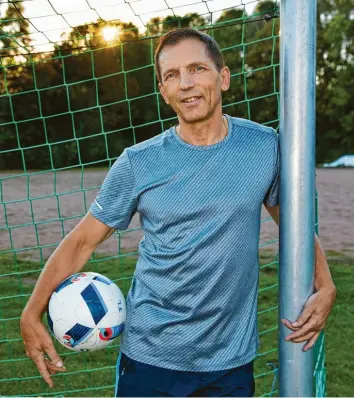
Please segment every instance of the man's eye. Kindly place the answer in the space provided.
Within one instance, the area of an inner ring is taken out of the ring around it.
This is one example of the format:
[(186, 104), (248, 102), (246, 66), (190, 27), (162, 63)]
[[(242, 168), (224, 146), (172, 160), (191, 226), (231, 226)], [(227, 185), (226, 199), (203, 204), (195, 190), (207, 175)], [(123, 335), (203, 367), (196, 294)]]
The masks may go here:
[(169, 79), (174, 77), (176, 75), (173, 73), (169, 73), (166, 77), (166, 79)]
[(195, 70), (199, 71), (205, 69), (201, 66), (197, 66), (196, 65)]

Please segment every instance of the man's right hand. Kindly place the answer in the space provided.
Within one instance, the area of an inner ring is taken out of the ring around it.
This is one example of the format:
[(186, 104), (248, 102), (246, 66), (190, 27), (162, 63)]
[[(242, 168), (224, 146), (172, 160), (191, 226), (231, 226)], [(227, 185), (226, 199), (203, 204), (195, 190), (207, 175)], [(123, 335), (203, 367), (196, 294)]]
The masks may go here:
[[(53, 381), (50, 375), (54, 375), (58, 372), (65, 372), (66, 368), (63, 366), (63, 362), (55, 349), (51, 338), (40, 318), (26, 313), (24, 312), (21, 317), (20, 322), (21, 333), (25, 347), (26, 352), (26, 356), (32, 359), (46, 383), (52, 388), (54, 386)], [(49, 359), (45, 358), (45, 354), (48, 354)]]

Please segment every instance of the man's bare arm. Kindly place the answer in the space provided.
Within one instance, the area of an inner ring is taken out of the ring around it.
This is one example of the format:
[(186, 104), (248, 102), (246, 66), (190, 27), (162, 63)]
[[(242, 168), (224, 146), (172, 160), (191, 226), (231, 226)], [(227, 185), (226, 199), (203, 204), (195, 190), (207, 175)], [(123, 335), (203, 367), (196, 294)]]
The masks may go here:
[[(52, 388), (54, 384), (51, 376), (57, 373), (66, 371), (62, 359), (58, 354), (54, 346), (51, 338), (46, 328), (42, 322), (42, 316), (46, 309), (51, 295), (60, 282), (72, 274), (80, 271), (84, 266), (97, 246), (113, 234), (114, 229), (110, 228), (93, 217), (91, 213), (87, 213), (77, 226), (65, 237), (57, 248), (49, 258), (38, 279), (32, 294), (28, 302), (21, 315), (20, 322), (21, 334), (25, 348), (26, 355), (35, 363), (41, 375), (48, 385)], [(44, 356), (47, 354), (49, 359)]]
[(41, 317), (46, 309), (50, 296), (60, 282), (70, 275), (80, 271), (84, 266), (97, 246), (110, 237), (113, 233), (114, 229), (107, 226), (92, 216), (91, 213), (87, 213), (80, 222), (62, 241), (55, 251), (51, 255), (43, 269), (38, 279), (32, 294), (24, 310), (24, 313), (30, 313), (35, 316)]
[[(317, 235), (315, 234), (315, 278), (314, 285), (317, 292), (321, 287), (325, 288), (326, 287), (335, 288), (330, 272), (326, 257), (321, 245), (320, 241)], [(279, 225), (279, 206), (270, 207), (265, 205), (265, 207), (277, 225)]]
[(62, 241), (55, 251), (51, 255), (43, 269), (38, 279), (32, 294), (22, 314), (31, 314), (31, 316), (36, 316), (40, 318), (45, 311), (51, 295), (60, 282), (70, 275), (80, 271), (84, 266), (97, 246), (113, 234), (114, 229), (107, 226), (92, 216), (91, 213), (87, 213), (80, 222)]
[[(305, 352), (314, 346), (321, 331), (325, 326), (326, 321), (334, 304), (336, 296), (336, 289), (332, 279), (327, 260), (319, 239), (315, 233), (315, 242), (314, 283), (315, 293), (310, 296), (305, 304), (301, 313), (294, 322), (287, 319), (282, 319), (281, 322), (294, 332), (286, 337), (286, 341), (291, 341), (297, 343), (307, 341), (307, 344), (302, 348)], [(265, 206), (277, 225), (279, 225), (279, 206), (271, 207)]]

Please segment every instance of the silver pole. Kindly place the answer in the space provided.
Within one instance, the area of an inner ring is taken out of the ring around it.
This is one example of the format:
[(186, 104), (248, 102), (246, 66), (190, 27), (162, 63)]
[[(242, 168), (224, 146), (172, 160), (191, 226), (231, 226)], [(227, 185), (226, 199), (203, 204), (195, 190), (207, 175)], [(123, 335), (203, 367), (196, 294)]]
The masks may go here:
[[(316, 0), (281, 0), (280, 63), (280, 94), (281, 98), (280, 127), (281, 174), (280, 187), (280, 273), (279, 317), (295, 321), (301, 312), (307, 299), (313, 293), (315, 204), (315, 93), (316, 71)], [(279, 322), (279, 396), (309, 397), (313, 395), (313, 351), (302, 352), (302, 348), (306, 343), (285, 342), (285, 337), (292, 332)]]

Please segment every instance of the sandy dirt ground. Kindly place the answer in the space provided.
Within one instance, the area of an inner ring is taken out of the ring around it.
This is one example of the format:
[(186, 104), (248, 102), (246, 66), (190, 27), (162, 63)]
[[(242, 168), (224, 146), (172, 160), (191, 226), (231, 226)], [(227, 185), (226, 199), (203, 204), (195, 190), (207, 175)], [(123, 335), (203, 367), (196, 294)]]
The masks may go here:
[[(16, 251), (17, 255), (31, 259), (47, 259), (68, 232), (76, 226), (87, 210), (94, 199), (107, 172), (87, 170), (83, 173), (75, 171), (50, 172), (21, 176), (17, 176), (10, 173), (0, 173), (0, 252), (7, 250)], [(319, 195), (319, 233), (324, 250), (344, 251), (353, 256), (354, 232), (354, 169), (316, 169), (317, 188)], [(116, 233), (96, 250), (100, 253), (117, 254), (119, 248), (135, 251), (143, 234), (141, 230)], [(269, 242), (278, 238), (278, 229), (272, 220), (261, 223), (260, 243), (263, 247)], [(129, 228), (140, 228), (139, 215), (135, 214)], [(268, 217), (268, 213), (263, 209), (262, 220)], [(276, 248), (278, 243), (274, 243), (265, 247)]]

